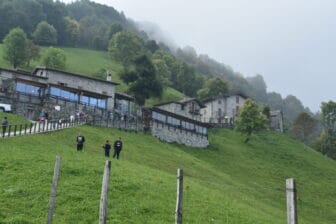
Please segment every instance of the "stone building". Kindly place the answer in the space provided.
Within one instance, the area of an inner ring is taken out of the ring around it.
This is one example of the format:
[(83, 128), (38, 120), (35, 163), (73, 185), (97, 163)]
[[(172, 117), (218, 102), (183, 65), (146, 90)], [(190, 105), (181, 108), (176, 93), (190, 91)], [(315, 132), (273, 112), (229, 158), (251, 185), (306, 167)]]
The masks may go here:
[(205, 107), (201, 109), (202, 121), (208, 123), (215, 123), (219, 124), (226, 123), (233, 123), (234, 120), (236, 116), (237, 116), (240, 109), (244, 104), (247, 98), (245, 95), (241, 94), (235, 94), (227, 95), (219, 94), (218, 96), (207, 99), (202, 102), (205, 106)]
[(115, 93), (115, 99), (114, 112), (114, 116), (121, 118), (122, 117), (131, 118), (135, 118), (136, 115), (137, 117), (137, 112), (138, 108), (137, 104), (135, 102), (135, 98), (132, 96), (128, 95), (124, 93)]
[(157, 107), (153, 107), (146, 110), (148, 119), (143, 119), (148, 121), (147, 125), (152, 135), (164, 141), (169, 142), (173, 142), (193, 147), (199, 147), (201, 148), (209, 146), (208, 135), (208, 129), (207, 125), (199, 121), (168, 111), (162, 109)]
[(80, 111), (84, 113), (88, 116), (105, 116), (110, 111), (114, 110), (114, 100), (116, 83), (109, 81), (94, 78), (73, 73), (42, 67), (38, 67), (31, 73), (23, 71), (4, 69), (0, 68), (0, 101), (12, 104), (13, 112), (24, 116), (30, 119), (36, 119), (42, 110), (48, 112), (52, 118), (67, 118), (71, 115), (75, 115), (76, 112)]
[(270, 111), (270, 129), (273, 130), (281, 132), (283, 132), (283, 114), (281, 110), (274, 110)]
[(201, 112), (200, 114), (201, 109), (205, 107), (199, 100), (193, 98), (189, 99), (185, 99), (178, 101), (172, 101), (160, 104), (153, 106), (169, 112), (183, 116), (194, 120), (201, 121)]

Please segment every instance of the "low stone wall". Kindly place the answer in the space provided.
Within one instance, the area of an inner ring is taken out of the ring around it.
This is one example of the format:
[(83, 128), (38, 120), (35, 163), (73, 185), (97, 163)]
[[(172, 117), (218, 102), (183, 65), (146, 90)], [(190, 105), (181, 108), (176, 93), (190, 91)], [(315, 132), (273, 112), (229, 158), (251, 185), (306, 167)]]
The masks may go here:
[(206, 136), (199, 134), (176, 128), (166, 125), (159, 123), (153, 121), (151, 127), (151, 134), (161, 140), (171, 143), (176, 142), (174, 143), (182, 144), (193, 147), (206, 148), (209, 144), (209, 142)]

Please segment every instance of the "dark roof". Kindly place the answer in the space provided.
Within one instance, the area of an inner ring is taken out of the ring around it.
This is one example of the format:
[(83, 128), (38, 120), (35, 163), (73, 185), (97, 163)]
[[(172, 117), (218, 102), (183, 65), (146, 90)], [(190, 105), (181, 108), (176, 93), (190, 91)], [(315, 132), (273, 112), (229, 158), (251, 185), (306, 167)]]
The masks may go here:
[(207, 127), (207, 128), (211, 126), (208, 123), (204, 123), (200, 121), (195, 120), (184, 116), (180, 115), (164, 110), (157, 107), (152, 107), (147, 109), (149, 109), (149, 110), (161, 113), (178, 119), (192, 123), (203, 127)]
[(27, 71), (15, 69), (10, 69), (0, 68), (0, 71), (4, 71), (13, 73), (27, 76), (40, 78), (43, 79), (48, 79), (45, 77), (35, 76), (35, 75)]
[(170, 101), (154, 105), (155, 106), (161, 106), (174, 103), (177, 104), (184, 105), (192, 101), (196, 101), (199, 105), (201, 108), (205, 108), (205, 106), (200, 100), (193, 98), (189, 99), (185, 99), (178, 101)]
[(244, 98), (245, 99), (250, 98), (245, 95), (246, 94), (240, 93), (232, 93), (228, 94), (224, 94), (226, 95), (220, 94), (216, 96), (210, 97), (203, 100), (202, 99), (202, 103), (206, 103), (211, 101), (216, 100), (220, 98), (226, 98), (232, 96), (238, 95)]
[(85, 95), (92, 96), (102, 99), (109, 98), (113, 97), (111, 96), (106, 94), (93, 92), (88, 90), (81, 89), (69, 87), (61, 85), (55, 84), (51, 84), (49, 85), (54, 86), (58, 88), (74, 92), (80, 92), (78, 91), (85, 93)]
[(35, 75), (38, 70), (44, 70), (56, 72), (65, 74), (78, 77), (89, 79), (101, 82), (117, 85), (119, 85), (119, 83), (111, 82), (113, 81), (108, 81), (96, 78), (91, 77), (86, 75), (82, 75), (78, 74), (65, 71), (63, 71), (55, 69), (44, 67), (36, 67), (32, 73)]
[(115, 98), (120, 99), (122, 99), (130, 101), (135, 101), (135, 97), (128, 95), (124, 93), (120, 93), (116, 92), (115, 94)]

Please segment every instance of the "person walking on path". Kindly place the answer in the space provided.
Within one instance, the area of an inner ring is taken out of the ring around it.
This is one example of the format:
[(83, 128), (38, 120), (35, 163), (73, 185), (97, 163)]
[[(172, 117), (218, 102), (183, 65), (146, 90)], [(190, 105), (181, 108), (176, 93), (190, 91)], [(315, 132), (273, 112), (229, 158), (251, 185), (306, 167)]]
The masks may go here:
[(8, 125), (8, 121), (7, 117), (4, 117), (3, 121), (2, 119), (2, 137), (5, 137), (6, 130)]
[(114, 151), (113, 158), (117, 157), (117, 159), (119, 159), (120, 151), (122, 150), (123, 144), (121, 140), (121, 137), (119, 137), (119, 139), (114, 142)]
[(106, 141), (105, 145), (101, 146), (104, 148), (105, 153), (105, 157), (110, 157), (110, 152), (111, 146), (108, 139), (107, 141), (106, 139)]
[(80, 133), (79, 133), (76, 139), (77, 143), (77, 151), (79, 151), (83, 150), (84, 143), (85, 141), (85, 137)]

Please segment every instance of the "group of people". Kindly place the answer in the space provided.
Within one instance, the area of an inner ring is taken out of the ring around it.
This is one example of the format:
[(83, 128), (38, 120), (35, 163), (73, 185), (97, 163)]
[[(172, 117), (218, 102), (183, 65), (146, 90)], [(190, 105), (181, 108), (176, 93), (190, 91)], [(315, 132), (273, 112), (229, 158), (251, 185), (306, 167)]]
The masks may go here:
[[(121, 139), (121, 137), (119, 137), (114, 143), (113, 148), (114, 146), (114, 151), (113, 158), (115, 158), (119, 159), (120, 153), (123, 147), (123, 143)], [(84, 146), (85, 138), (80, 132), (76, 138), (77, 146), (77, 151), (82, 151)], [(105, 144), (101, 147), (103, 148), (105, 153), (105, 157), (110, 157), (110, 155), (111, 145), (109, 140), (106, 140)]]

